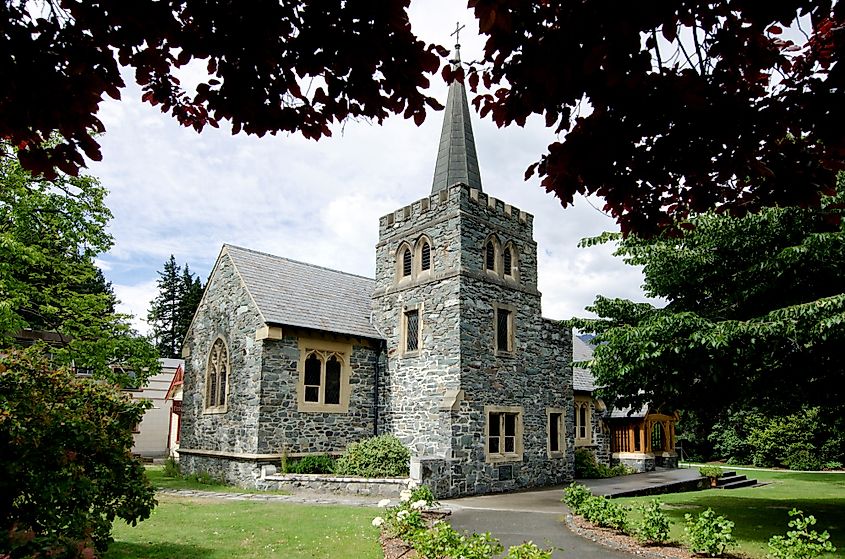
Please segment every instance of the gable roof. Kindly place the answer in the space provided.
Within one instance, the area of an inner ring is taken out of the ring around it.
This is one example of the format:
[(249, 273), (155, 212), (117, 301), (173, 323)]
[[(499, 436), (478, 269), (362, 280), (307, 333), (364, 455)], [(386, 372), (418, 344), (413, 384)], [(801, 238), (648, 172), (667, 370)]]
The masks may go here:
[[(586, 368), (573, 366), (573, 389), (577, 391), (593, 392), (596, 388), (595, 379), (591, 371)], [(593, 351), (591, 347), (577, 336), (573, 334), (572, 338), (573, 352), (573, 362), (588, 361), (592, 360), (593, 356)]]
[(293, 326), (377, 339), (383, 338), (371, 323), (371, 297), (376, 283), (372, 279), (226, 244), (221, 253), (229, 256), (266, 323)]

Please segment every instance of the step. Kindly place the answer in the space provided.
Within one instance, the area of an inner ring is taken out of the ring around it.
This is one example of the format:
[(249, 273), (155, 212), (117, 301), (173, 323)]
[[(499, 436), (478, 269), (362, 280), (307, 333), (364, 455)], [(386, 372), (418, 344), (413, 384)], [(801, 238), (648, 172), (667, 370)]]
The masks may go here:
[(734, 475), (723, 476), (717, 479), (717, 486), (721, 486), (736, 482), (744, 481), (747, 477), (744, 475), (740, 475), (732, 474)]
[[(757, 485), (757, 479), (744, 479), (742, 480), (729, 483), (722, 485), (716, 488), (725, 489), (735, 489), (744, 487), (748, 487), (752, 486)], [(746, 476), (742, 476), (743, 478)]]

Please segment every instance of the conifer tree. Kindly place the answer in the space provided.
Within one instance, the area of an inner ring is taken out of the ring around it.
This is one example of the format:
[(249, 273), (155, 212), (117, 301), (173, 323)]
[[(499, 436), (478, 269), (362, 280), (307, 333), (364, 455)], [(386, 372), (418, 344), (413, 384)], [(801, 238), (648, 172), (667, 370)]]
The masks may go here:
[(152, 329), (152, 334), (157, 348), (162, 357), (176, 357), (181, 343), (177, 333), (178, 314), (182, 288), (180, 274), (181, 268), (176, 262), (175, 257), (171, 254), (169, 260), (164, 263), (163, 270), (158, 272), (159, 278), (157, 282), (158, 294), (151, 304), (148, 314), (148, 322)]
[(201, 281), (190, 271), (188, 263), (183, 268), (176, 263), (175, 257), (171, 255), (169, 260), (165, 262), (163, 270), (158, 272), (159, 276), (157, 283), (159, 293), (151, 303), (148, 319), (158, 350), (163, 357), (175, 358), (179, 356), (182, 342), (202, 296), (203, 288)]

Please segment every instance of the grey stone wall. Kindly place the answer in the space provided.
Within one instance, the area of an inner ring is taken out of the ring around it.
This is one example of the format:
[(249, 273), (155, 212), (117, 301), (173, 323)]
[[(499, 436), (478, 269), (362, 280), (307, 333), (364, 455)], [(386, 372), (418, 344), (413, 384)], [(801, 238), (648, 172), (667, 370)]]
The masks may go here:
[(373, 342), (342, 337), (325, 336), (327, 340), (351, 343), (352, 351), (350, 358), (351, 371), (349, 381), (350, 396), (348, 412), (299, 412), (297, 405), (298, 361), (300, 357), (298, 342), (299, 335), (314, 336), (307, 331), (287, 330), (292, 332), (281, 340), (265, 340), (263, 344), (263, 375), (259, 404), (260, 415), (258, 452), (265, 453), (307, 453), (342, 452), (351, 443), (373, 435), (375, 362), (377, 355)]
[[(189, 354), (185, 359), (185, 368), (182, 411), (182, 429), (180, 446), (185, 449), (201, 449), (232, 452), (257, 453), (259, 413), (258, 397), (261, 381), (261, 343), (255, 341), (255, 332), (263, 324), (254, 305), (229, 258), (223, 253), (216, 266), (185, 342)], [(204, 413), (205, 377), (208, 355), (212, 344), (219, 335), (224, 339), (228, 348), (230, 366), (227, 395), (227, 408), (225, 413)]]
[[(376, 325), (385, 334), (390, 362), (385, 380), (385, 412), (390, 430), (408, 444), (419, 467), (419, 476), (441, 496), (480, 493), (562, 482), (572, 478), (572, 451), (574, 438), (570, 332), (541, 317), (532, 216), (464, 185), (457, 185), (381, 218), (373, 308)], [(524, 456), (521, 461), (496, 464), (486, 461), (484, 432), (487, 420), (484, 406), (522, 406)], [(396, 252), (404, 241), (412, 245), (424, 233), (435, 247), (433, 272), (404, 279), (397, 279)], [(483, 247), (490, 235), (495, 235), (501, 246), (511, 241), (517, 252), (518, 273), (514, 279), (484, 270)], [(496, 304), (510, 305), (514, 310), (514, 352), (497, 355), (494, 346), (495, 335), (494, 310)], [(410, 356), (402, 351), (402, 309), (422, 305), (422, 349)], [(567, 451), (562, 458), (548, 458), (548, 407), (564, 409)]]

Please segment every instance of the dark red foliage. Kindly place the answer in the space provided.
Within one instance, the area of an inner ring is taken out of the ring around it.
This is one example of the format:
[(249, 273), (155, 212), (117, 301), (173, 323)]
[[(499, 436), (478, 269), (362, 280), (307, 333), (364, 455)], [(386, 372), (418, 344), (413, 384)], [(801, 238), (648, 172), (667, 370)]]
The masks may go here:
[[(483, 116), (488, 115), (500, 126), (524, 123), (531, 114), (545, 115), (546, 125), (566, 135), (549, 146), (549, 152), (526, 172), (526, 179), (538, 171), (544, 187), (568, 206), (576, 194), (599, 194), (624, 231), (650, 235), (689, 214), (715, 208), (740, 214), (770, 205), (818, 206), (821, 193), (833, 193), (836, 172), (845, 168), (845, 67), (842, 60), (845, 43), (845, 8), (841, 2), (821, 0), (785, 0), (771, 3), (751, 0), (688, 0), (677, 2), (530, 1), (506, 0), (469, 0), (487, 40), (482, 63), (477, 69), (487, 90), (473, 100)], [(798, 16), (806, 39), (794, 24)]]
[[(426, 106), (440, 107), (434, 99), (421, 93), (440, 64), (437, 47), (424, 45), (412, 32), (406, 11), (410, 0), (324, 1), (318, 2), (166, 0), (43, 0), (37, 1), (1, 0), (0, 9), (0, 137), (20, 148), (19, 159), (26, 169), (53, 177), (57, 169), (75, 175), (84, 164), (83, 154), (96, 161), (101, 158), (100, 147), (90, 133), (104, 131), (96, 112), (105, 94), (118, 99), (123, 83), (119, 66), (133, 67), (136, 81), (143, 87), (143, 99), (173, 115), (181, 124), (199, 130), (228, 119), (234, 130), (259, 135), (287, 131), (315, 139), (331, 134), (329, 124), (350, 117), (368, 117), (380, 122), (392, 113), (423, 122)], [(187, 93), (173, 72), (191, 61), (201, 61), (209, 74), (195, 92)], [(53, 132), (64, 139), (53, 147), (43, 145)]]

